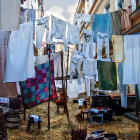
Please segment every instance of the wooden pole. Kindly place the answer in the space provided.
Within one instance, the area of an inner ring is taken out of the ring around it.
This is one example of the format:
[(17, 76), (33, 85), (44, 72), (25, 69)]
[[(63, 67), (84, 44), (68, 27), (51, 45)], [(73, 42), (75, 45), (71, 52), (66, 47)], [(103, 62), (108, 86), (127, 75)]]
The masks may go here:
[(65, 84), (63, 82), (64, 81), (63, 78), (63, 52), (61, 52), (61, 63), (62, 75), (62, 85), (63, 91), (64, 103), (65, 111), (66, 109), (68, 124), (69, 122), (69, 116), (67, 104), (67, 94), (65, 88)]
[(67, 66), (66, 79), (66, 94), (67, 92), (67, 81), (68, 71), (69, 59), (69, 47), (68, 45), (68, 49), (67, 60)]
[(49, 94), (48, 107), (48, 130), (50, 130), (50, 44), (47, 46), (49, 50)]

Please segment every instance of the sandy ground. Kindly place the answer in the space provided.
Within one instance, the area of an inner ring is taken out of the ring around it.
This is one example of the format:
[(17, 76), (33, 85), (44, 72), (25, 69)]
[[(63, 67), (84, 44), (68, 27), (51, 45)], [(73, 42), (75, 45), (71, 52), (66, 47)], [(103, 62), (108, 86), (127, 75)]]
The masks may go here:
[[(47, 107), (48, 103), (47, 102), (30, 109), (29, 108), (26, 112), (26, 117), (31, 114), (41, 115), (43, 121), (41, 125), (41, 129), (40, 132), (37, 128), (37, 124), (32, 124), (30, 132), (27, 132), (27, 119), (25, 122), (23, 119), (23, 115), (21, 115), (21, 120), (20, 125), (18, 129), (8, 129), (8, 140), (70, 140), (71, 138), (71, 130), (74, 125), (78, 123), (75, 116), (80, 112), (80, 110), (77, 103), (73, 103), (72, 100), (69, 100), (68, 105), (70, 120), (70, 124), (68, 124), (66, 114), (63, 113), (63, 108), (60, 108), (60, 114), (57, 114), (56, 110), (56, 106), (55, 102), (51, 102), (51, 109), (50, 107), (51, 113), (51, 128), (48, 132), (47, 122), (48, 124), (47, 117)], [(91, 131), (103, 129), (108, 133), (113, 133), (117, 134), (118, 138), (118, 140), (137, 140), (138, 138), (138, 124), (128, 119), (123, 116), (113, 116), (113, 120), (110, 122), (106, 122), (102, 125), (90, 125), (88, 121), (84, 121), (87, 125), (87, 131), (88, 135)]]

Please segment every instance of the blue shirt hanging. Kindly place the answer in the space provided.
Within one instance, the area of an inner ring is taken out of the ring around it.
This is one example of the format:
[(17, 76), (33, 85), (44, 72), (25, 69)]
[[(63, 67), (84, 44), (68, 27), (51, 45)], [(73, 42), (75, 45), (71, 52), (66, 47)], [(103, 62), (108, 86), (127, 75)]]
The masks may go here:
[(109, 34), (111, 35), (113, 32), (112, 25), (111, 14), (109, 13), (105, 13), (107, 14), (94, 14), (93, 16), (92, 29), (95, 33), (94, 38), (94, 42), (96, 42), (97, 34), (97, 32)]

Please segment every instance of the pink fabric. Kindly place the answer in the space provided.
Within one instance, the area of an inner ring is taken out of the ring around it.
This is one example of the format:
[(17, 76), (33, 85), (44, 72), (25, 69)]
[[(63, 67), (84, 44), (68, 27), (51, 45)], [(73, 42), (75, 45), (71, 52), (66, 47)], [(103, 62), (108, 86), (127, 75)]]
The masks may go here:
[(130, 18), (131, 11), (129, 7), (128, 9), (122, 9), (121, 12), (121, 19), (122, 29), (130, 29), (132, 26)]

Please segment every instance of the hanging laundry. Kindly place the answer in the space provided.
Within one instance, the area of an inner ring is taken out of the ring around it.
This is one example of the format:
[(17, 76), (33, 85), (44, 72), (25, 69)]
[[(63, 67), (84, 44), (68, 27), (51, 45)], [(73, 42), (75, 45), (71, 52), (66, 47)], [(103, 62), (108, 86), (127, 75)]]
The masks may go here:
[(16, 82), (16, 86), (18, 95), (21, 95), (21, 92), (19, 82)]
[(98, 61), (98, 69), (99, 85), (99, 89), (102, 90), (117, 90), (117, 79), (116, 68), (116, 64), (113, 62), (108, 62)]
[(68, 24), (67, 38), (69, 44), (76, 45), (78, 45), (78, 51), (81, 52), (81, 47), (80, 34), (80, 28), (74, 25), (70, 24)]
[(130, 16), (131, 12), (130, 8), (126, 9), (122, 9), (121, 12), (121, 21), (122, 29), (127, 29), (127, 30), (131, 28), (132, 26)]
[[(50, 61), (50, 66), (49, 65), (49, 62), (45, 63), (46, 64), (37, 65), (35, 68), (36, 73), (36, 77), (34, 78), (27, 79), (26, 81), (20, 82), (21, 89), (21, 93), (23, 98), (24, 107), (26, 108), (30, 108), (37, 105), (47, 101), (49, 100), (56, 99), (57, 97), (55, 85), (54, 80), (54, 69), (53, 60)], [(49, 76), (50, 78), (50, 98), (49, 95)], [(50, 76), (49, 75), (49, 67), (50, 67)]]
[(77, 26), (82, 27), (80, 26), (84, 23), (91, 23), (91, 15), (89, 14), (74, 14), (74, 20), (73, 24), (76, 25), (77, 23)]
[(140, 68), (139, 70), (140, 66), (140, 35), (125, 35), (124, 38), (124, 54), (125, 58), (124, 62), (123, 77), (123, 84), (140, 84)]
[(51, 36), (52, 43), (54, 38), (55, 39), (63, 40), (63, 42), (65, 46), (65, 49), (67, 52), (68, 48), (68, 43), (66, 39), (66, 22), (53, 16), (52, 15), (52, 19), (51, 17), (52, 21)]
[(32, 23), (28, 22), (30, 23), (25, 23), (20, 25), (20, 27), (18, 31), (15, 31), (11, 32), (10, 40), (9, 41), (7, 54), (6, 65), (6, 69), (4, 78), (4, 82), (12, 82), (23, 81), (27, 79), (28, 78), (33, 78), (35, 77), (34, 62), (33, 44), (32, 30), (33, 31)]
[(85, 77), (94, 78), (95, 72), (95, 60), (93, 59), (84, 59), (83, 62), (83, 76)]
[[(54, 61), (54, 77), (62, 77), (62, 73), (61, 60), (61, 54), (62, 56), (61, 52), (56, 52), (58, 53), (54, 53), (52, 54), (52, 58)], [(63, 62), (63, 76), (66, 76), (65, 65), (64, 64), (64, 60)]]
[(20, 15), (20, 24), (22, 24), (28, 22), (28, 10), (26, 9), (21, 8)]
[(123, 85), (123, 63), (118, 63), (118, 69), (119, 83), (119, 89), (121, 93), (121, 107), (127, 108), (127, 99), (126, 86), (128, 85)]
[(80, 82), (79, 84), (77, 79), (73, 79), (72, 83), (70, 83), (69, 79), (67, 83), (68, 84), (67, 87), (67, 94), (69, 97), (70, 98), (74, 98), (79, 97), (77, 96), (81, 93), (85, 93), (85, 80), (83, 79), (81, 79), (81, 84)]
[[(54, 64), (54, 75), (55, 79), (57, 77), (62, 77), (62, 73), (61, 62), (61, 54), (62, 53), (59, 52), (51, 54), (51, 60), (53, 60)], [(35, 65), (37, 65), (45, 63), (49, 61), (48, 55), (45, 55), (41, 56), (36, 56), (35, 61)], [(62, 80), (55, 80), (55, 84), (56, 88), (62, 88)], [(63, 76), (66, 76), (65, 66), (63, 62)]]
[(85, 79), (86, 85), (86, 90), (87, 96), (90, 96), (90, 79), (94, 79), (96, 74), (95, 67), (95, 60), (93, 59), (84, 59), (83, 62), (83, 72), (82, 72)]
[(28, 22), (32, 22), (33, 26), (33, 40), (35, 40), (36, 26), (36, 13), (37, 11), (33, 9), (28, 9)]
[(20, 7), (21, 1), (19, 0), (0, 0), (0, 30), (7, 31), (14, 31), (19, 29), (20, 19)]
[(122, 33), (121, 19), (121, 11), (120, 10), (118, 11), (112, 12), (111, 15), (112, 22), (113, 32), (114, 35), (121, 35)]
[(82, 53), (84, 57), (93, 58), (93, 35), (94, 35), (92, 31), (84, 29), (83, 30), (83, 46)]
[(94, 32), (94, 42), (96, 42), (97, 32), (99, 32), (107, 34), (112, 34), (113, 33), (112, 29), (112, 25), (111, 14), (109, 13), (105, 13), (107, 14), (94, 14), (93, 17), (92, 29)]
[(36, 56), (35, 59), (35, 64), (36, 66), (42, 64), (43, 64), (49, 61), (49, 59), (48, 55), (45, 55), (41, 56)]
[(16, 83), (2, 83), (4, 76), (6, 61), (6, 56), (8, 45), (9, 40), (10, 36), (10, 32), (8, 31), (0, 31), (0, 97), (17, 97)]
[[(51, 60), (55, 61), (54, 62), (54, 77), (62, 77), (62, 73), (61, 62), (61, 54), (62, 53), (59, 52), (51, 54)], [(45, 63), (49, 61), (48, 55), (45, 55), (41, 56), (36, 56), (35, 60), (35, 64), (37, 65)], [(65, 66), (63, 62), (63, 76), (66, 76)]]
[[(100, 60), (104, 60), (109, 61), (110, 59), (109, 44), (109, 35), (108, 34), (100, 33), (98, 31), (97, 36), (97, 59)], [(105, 49), (105, 58), (103, 58), (102, 51), (103, 53), (103, 49)]]
[(81, 56), (79, 56), (77, 51), (75, 51), (73, 56), (71, 57), (70, 68), (70, 83), (72, 83), (73, 78), (74, 74), (75, 76), (77, 71), (78, 77), (78, 83), (81, 83), (81, 66), (83, 59)]
[(120, 36), (116, 35), (112, 35), (112, 39), (113, 51), (112, 61), (115, 62), (123, 62), (124, 60), (124, 47), (123, 36), (119, 35)]
[(88, 78), (85, 78), (86, 90), (87, 96), (88, 96), (92, 95), (90, 93), (91, 89), (90, 88), (90, 82), (91, 84), (90, 80), (92, 79)]
[[(91, 51), (89, 52), (91, 57), (92, 56), (94, 56), (90, 58), (92, 58), (96, 57), (97, 47), (95, 42), (94, 41), (92, 47), (93, 45), (93, 47)], [(93, 54), (92, 55), (92, 53), (93, 53)]]
[(22, 7), (25, 9), (38, 9), (38, 0), (27, 0), (22, 3), (24, 4), (21, 4), (21, 8)]
[(136, 0), (131, 0), (132, 10), (133, 13), (136, 9)]
[(49, 22), (49, 17), (44, 17), (46, 18), (39, 19), (38, 22), (36, 33), (36, 47), (39, 48), (41, 47), (42, 40), (44, 35), (46, 29), (46, 33), (45, 37), (46, 35), (46, 40), (44, 40), (48, 43), (50, 43), (50, 37)]

